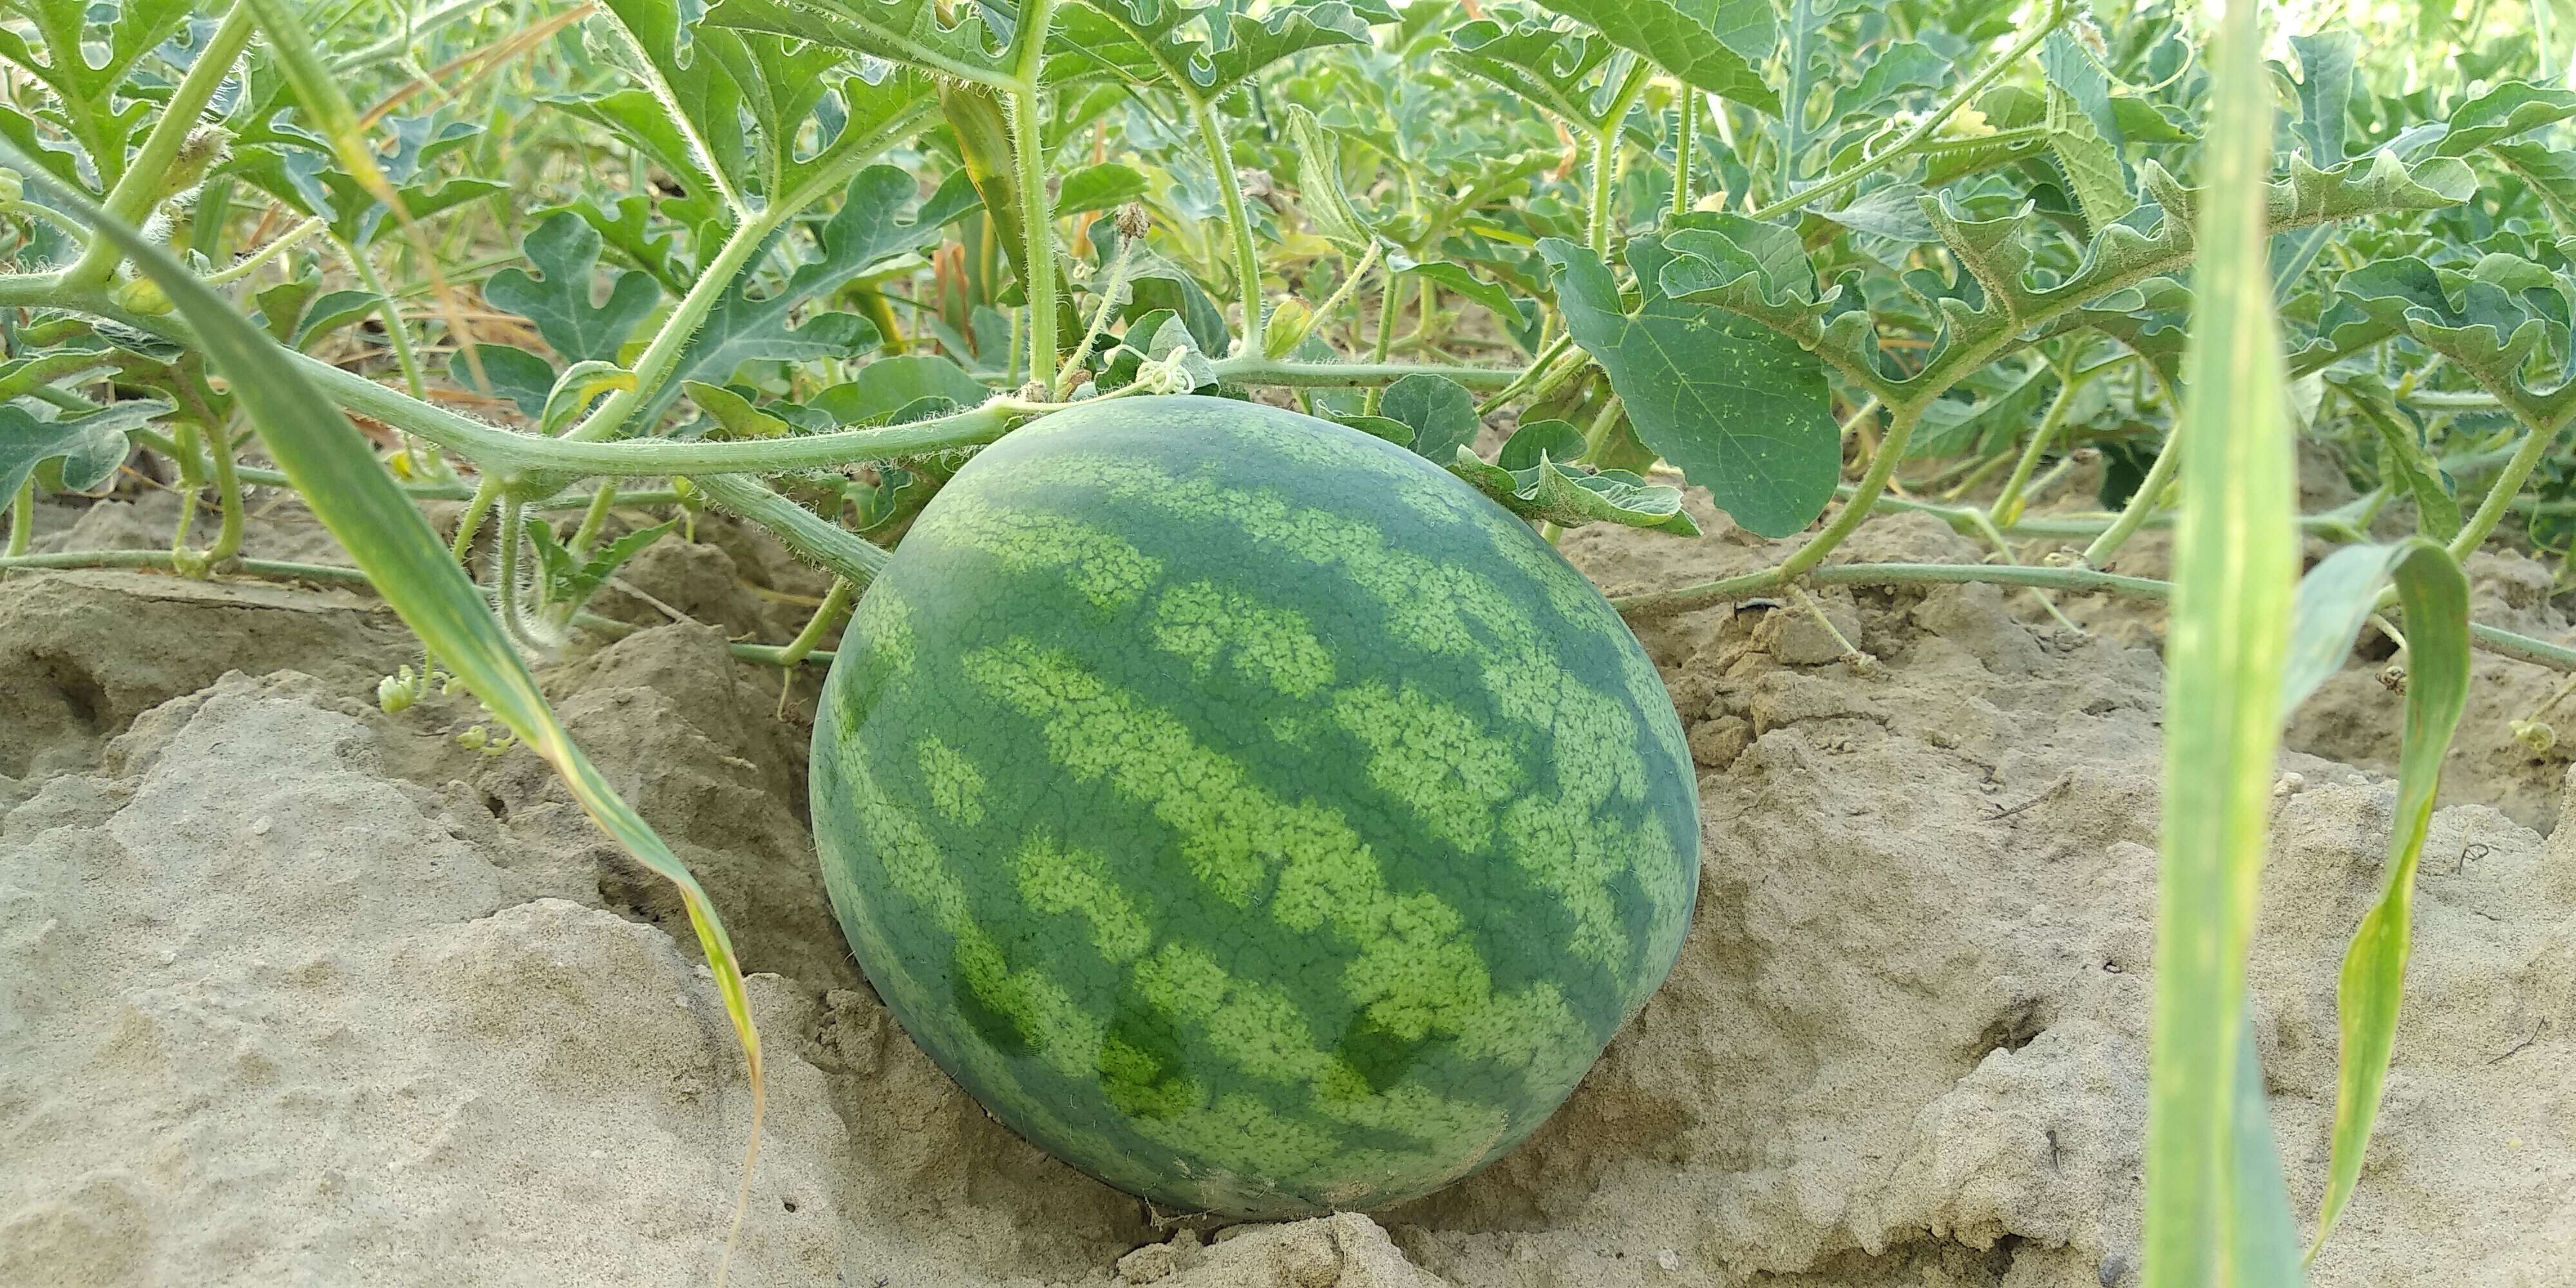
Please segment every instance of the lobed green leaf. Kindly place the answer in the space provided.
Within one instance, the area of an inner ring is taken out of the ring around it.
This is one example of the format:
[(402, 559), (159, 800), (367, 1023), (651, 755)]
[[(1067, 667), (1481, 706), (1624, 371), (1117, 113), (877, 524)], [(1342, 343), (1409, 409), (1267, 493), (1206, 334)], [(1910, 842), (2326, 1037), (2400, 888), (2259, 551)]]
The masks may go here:
[(1719, 35), (1721, 28), (1740, 43), (1766, 27), (1751, 13), (1758, 3), (1767, 19), (1768, 5), (1760, 0), (1722, 0), (1714, 6), (1683, 7), (1668, 0), (1536, 0), (1544, 8), (1586, 24), (1615, 45), (1646, 58), (1688, 86), (1776, 115), (1782, 110), (1780, 97), (1757, 73), (1746, 56)]
[[(1737, 523), (1763, 536), (1785, 536), (1811, 523), (1831, 498), (1841, 463), (1841, 448), (1821, 362), (1780, 333), (1712, 306), (1666, 296), (1662, 271), (1673, 257), (1660, 236), (1633, 239), (1628, 253), (1643, 295), (1635, 312), (1628, 311), (1607, 266), (1591, 252), (1560, 239), (1543, 239), (1537, 248), (1555, 269), (1559, 303), (1574, 341), (1601, 364), (1643, 443), (1712, 495)], [(1743, 280), (1770, 282), (1764, 264), (1785, 264), (1776, 253), (1742, 251)]]
[(2576, 91), (2560, 88), (2544, 88), (2517, 81), (2497, 85), (2456, 109), (2448, 121), (2448, 131), (2434, 147), (2436, 156), (2457, 157), (2576, 115)]
[(515, 267), (503, 269), (484, 282), (483, 295), (493, 306), (529, 318), (558, 355), (571, 362), (616, 359), (622, 344), (659, 301), (659, 287), (650, 275), (636, 270), (616, 274), (603, 302), (594, 303), (594, 277), (603, 243), (597, 230), (573, 213), (558, 213), (544, 220), (521, 240), (521, 252), (539, 271), (535, 277)]

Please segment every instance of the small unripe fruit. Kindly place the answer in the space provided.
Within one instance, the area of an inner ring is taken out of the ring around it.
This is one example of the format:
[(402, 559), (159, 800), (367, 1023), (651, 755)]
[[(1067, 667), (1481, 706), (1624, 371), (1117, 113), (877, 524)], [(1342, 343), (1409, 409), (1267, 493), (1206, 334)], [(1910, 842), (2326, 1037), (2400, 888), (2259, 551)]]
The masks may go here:
[(166, 293), (156, 281), (147, 277), (138, 277), (123, 284), (114, 292), (113, 299), (118, 306), (134, 313), (156, 316), (171, 313), (173, 306)]

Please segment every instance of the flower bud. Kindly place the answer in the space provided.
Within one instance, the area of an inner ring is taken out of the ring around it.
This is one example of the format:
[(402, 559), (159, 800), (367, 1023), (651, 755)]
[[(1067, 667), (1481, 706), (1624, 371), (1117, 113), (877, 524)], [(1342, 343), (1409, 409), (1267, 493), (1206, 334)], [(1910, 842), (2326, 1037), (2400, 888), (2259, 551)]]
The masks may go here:
[(161, 183), (161, 192), (165, 198), (195, 186), (213, 165), (228, 155), (232, 132), (222, 126), (209, 124), (196, 127), (184, 139)]
[(1265, 356), (1273, 360), (1283, 359), (1298, 348), (1310, 332), (1314, 319), (1311, 311), (1302, 300), (1292, 297), (1280, 301), (1265, 323), (1264, 342)]

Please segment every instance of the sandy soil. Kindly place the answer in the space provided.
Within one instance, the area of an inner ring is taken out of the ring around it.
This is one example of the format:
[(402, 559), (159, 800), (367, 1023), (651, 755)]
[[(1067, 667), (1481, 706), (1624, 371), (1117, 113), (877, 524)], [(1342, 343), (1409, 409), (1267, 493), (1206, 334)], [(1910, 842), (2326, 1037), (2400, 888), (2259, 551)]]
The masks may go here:
[[(745, 586), (810, 594), (805, 573), (719, 523), (634, 565), (633, 587), (703, 624), (663, 624), (550, 667), (545, 678), (580, 740), (703, 877), (735, 928), (768, 1046), (768, 1124), (731, 1282), (747, 1285), (1168, 1285), (1172, 1288), (1604, 1288), (1629, 1284), (2030, 1288), (2134, 1283), (2154, 885), (2160, 670), (2148, 620), (2099, 600), (2067, 604), (2083, 635), (1988, 587), (1828, 595), (1828, 613), (1883, 665), (1856, 673), (1809, 618), (1757, 602), (1646, 630), (1704, 773), (1704, 894), (1680, 968), (1551, 1125), (1492, 1170), (1433, 1197), (1372, 1215), (1247, 1228), (1168, 1219), (1053, 1162), (991, 1122), (913, 1049), (850, 966), (813, 873), (802, 788), (808, 676), (777, 720), (778, 675), (728, 659), (727, 635), (784, 636), (797, 612)], [(712, 1283), (752, 1107), (728, 1031), (673, 899), (590, 828), (534, 758), (458, 748), (472, 709), (443, 699), (391, 718), (373, 709), (372, 680), (410, 654), (399, 624), (359, 595), (68, 572), (0, 582), (0, 1059), (0, 1265), (42, 1284)], [(2382, 1128), (2357, 1201), (2314, 1270), (2318, 1285), (2576, 1285), (2576, 832), (2548, 839), (2565, 765), (2512, 744), (2500, 726), (2551, 685), (2540, 670), (2489, 659), (2431, 834), (2404, 1022)], [(2361, 660), (2303, 713), (2287, 756), (2254, 975), (2259, 1039), (2296, 1203), (2314, 1212), (2332, 1108), (2335, 962), (2379, 879), (2397, 706)], [(1704, 512), (1707, 541), (1584, 531), (1567, 548), (1605, 586), (1666, 585), (1755, 566), (1773, 553)], [(2478, 569), (2491, 616), (2564, 637), (2531, 568), (2505, 559)], [(1976, 549), (1926, 520), (1866, 528), (1852, 557), (1972, 560)], [(100, 506), (56, 544), (160, 540), (154, 517)], [(607, 605), (637, 623), (668, 620), (632, 593)]]

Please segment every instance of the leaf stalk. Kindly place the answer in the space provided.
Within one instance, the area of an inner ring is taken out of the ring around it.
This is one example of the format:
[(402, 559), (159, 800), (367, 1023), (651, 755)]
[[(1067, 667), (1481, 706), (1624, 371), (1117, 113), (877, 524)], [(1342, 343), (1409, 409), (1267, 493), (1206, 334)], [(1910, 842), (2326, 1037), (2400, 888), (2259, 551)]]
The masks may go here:
[(1264, 353), (1264, 317), (1258, 253), (1230, 143), (1211, 101), (1187, 95), (1203, 147), (1216, 172), (1217, 186), (1223, 203), (1235, 258), (1235, 269), (1243, 310), (1243, 337), (1235, 350), (1243, 355)]

